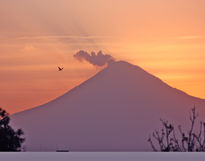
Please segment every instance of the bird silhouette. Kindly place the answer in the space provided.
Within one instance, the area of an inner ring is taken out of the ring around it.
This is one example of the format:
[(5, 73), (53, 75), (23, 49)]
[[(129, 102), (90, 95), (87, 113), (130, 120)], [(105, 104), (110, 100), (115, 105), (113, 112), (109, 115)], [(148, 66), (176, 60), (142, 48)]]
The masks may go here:
[(65, 68), (62, 67), (58, 67), (58, 70), (61, 71)]

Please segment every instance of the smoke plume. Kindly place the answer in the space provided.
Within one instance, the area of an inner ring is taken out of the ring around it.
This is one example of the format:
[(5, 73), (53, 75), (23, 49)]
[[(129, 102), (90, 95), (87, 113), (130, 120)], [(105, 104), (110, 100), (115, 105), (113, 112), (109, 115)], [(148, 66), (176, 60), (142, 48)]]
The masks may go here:
[(75, 58), (80, 61), (86, 60), (88, 62), (93, 65), (98, 66), (103, 66), (109, 62), (112, 61), (114, 61), (114, 58), (110, 55), (101, 53), (103, 52), (101, 51), (100, 51), (96, 54), (95, 52), (91, 52), (90, 55), (88, 52), (81, 50), (75, 54), (74, 57)]

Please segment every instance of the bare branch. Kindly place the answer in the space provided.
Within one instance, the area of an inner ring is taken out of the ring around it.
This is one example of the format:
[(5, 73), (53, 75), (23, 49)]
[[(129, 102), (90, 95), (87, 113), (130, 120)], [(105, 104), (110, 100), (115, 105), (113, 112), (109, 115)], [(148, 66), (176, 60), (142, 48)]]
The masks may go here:
[(191, 113), (189, 118), (191, 122), (190, 127), (190, 128), (187, 134), (182, 130), (182, 126), (178, 126), (178, 130), (181, 137), (179, 138), (177, 138), (174, 126), (167, 121), (160, 119), (161, 122), (163, 126), (160, 132), (156, 130), (155, 131), (152, 136), (154, 136), (153, 137), (159, 145), (159, 150), (154, 146), (154, 142), (151, 139), (151, 137), (149, 137), (148, 141), (154, 151), (191, 151), (205, 151), (205, 123), (201, 122), (200, 123), (199, 130), (198, 134), (194, 132), (194, 128), (196, 120), (198, 116), (198, 113), (196, 113), (196, 109), (194, 105), (194, 108), (191, 109)]

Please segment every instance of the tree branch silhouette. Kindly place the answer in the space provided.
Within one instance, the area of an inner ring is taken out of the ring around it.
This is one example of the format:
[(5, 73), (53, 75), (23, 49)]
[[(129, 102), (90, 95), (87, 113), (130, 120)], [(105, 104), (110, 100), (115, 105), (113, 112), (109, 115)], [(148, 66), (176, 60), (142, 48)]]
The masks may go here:
[(190, 128), (187, 133), (183, 131), (181, 126), (178, 126), (179, 136), (178, 138), (176, 134), (175, 128), (172, 124), (167, 121), (160, 119), (161, 123), (162, 123), (162, 127), (161, 131), (156, 130), (151, 134), (153, 135), (148, 138), (148, 141), (154, 151), (168, 152), (172, 151), (173, 152), (196, 152), (205, 151), (205, 123), (201, 122), (200, 121), (199, 132), (197, 133), (194, 131), (195, 123), (198, 116), (195, 106), (191, 109), (191, 113), (189, 118), (191, 123)]
[(9, 115), (6, 111), (1, 108), (0, 109), (0, 151), (21, 151), (21, 145), (24, 141), (26, 139), (22, 138), (23, 133), (24, 134), (22, 130), (20, 129), (19, 129), (15, 131), (9, 124), (10, 120)]

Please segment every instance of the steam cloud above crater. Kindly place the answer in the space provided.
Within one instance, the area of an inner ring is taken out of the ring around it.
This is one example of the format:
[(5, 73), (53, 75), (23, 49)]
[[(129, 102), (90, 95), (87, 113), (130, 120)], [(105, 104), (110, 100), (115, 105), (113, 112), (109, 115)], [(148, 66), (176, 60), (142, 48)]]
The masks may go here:
[(95, 66), (103, 66), (109, 62), (112, 61), (114, 61), (114, 58), (110, 55), (101, 53), (103, 52), (101, 51), (100, 51), (96, 54), (95, 52), (91, 52), (90, 55), (88, 52), (81, 50), (75, 54), (74, 57), (75, 58), (80, 61), (86, 60), (86, 61)]

